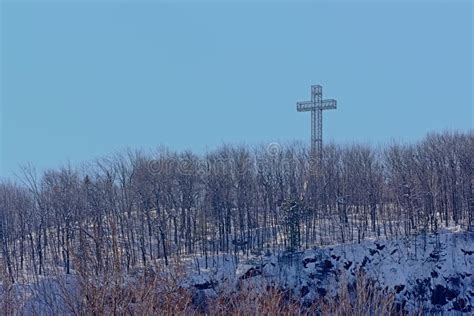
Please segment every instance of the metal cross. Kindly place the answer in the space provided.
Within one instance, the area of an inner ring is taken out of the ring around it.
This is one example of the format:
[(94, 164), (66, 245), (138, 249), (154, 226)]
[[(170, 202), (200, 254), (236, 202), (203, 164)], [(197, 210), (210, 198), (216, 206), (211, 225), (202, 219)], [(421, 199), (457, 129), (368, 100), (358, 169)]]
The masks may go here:
[(312, 154), (318, 153), (318, 158), (322, 159), (322, 110), (337, 109), (337, 104), (336, 100), (332, 99), (322, 100), (322, 85), (311, 85), (311, 101), (297, 102), (297, 112), (304, 112), (311, 111), (311, 148)]

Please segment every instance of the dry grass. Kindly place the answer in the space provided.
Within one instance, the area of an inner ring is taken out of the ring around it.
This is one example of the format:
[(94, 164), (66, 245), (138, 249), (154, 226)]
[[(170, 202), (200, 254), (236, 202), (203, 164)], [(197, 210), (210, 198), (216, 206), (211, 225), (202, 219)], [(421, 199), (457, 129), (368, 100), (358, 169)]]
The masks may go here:
[(324, 300), (319, 303), (322, 314), (327, 315), (339, 315), (343, 316), (348, 315), (392, 315), (396, 314), (395, 293), (386, 290), (378, 288), (376, 284), (365, 276), (363, 273), (359, 273), (356, 278), (356, 282), (351, 284), (346, 281), (342, 284), (336, 298), (333, 298), (329, 300)]
[[(341, 283), (340, 290), (336, 297), (316, 301), (309, 305), (302, 305), (299, 299), (290, 292), (271, 286), (253, 286), (251, 282), (244, 281), (238, 288), (234, 289), (229, 286), (226, 291), (220, 291), (213, 297), (198, 296), (196, 291), (179, 286), (185, 272), (180, 265), (176, 264), (173, 269), (164, 270), (156, 267), (140, 271), (134, 275), (125, 278), (122, 273), (112, 271), (104, 272), (100, 278), (95, 277), (94, 272), (79, 269), (74, 277), (76, 281), (76, 288), (72, 289), (66, 278), (57, 276), (60, 294), (64, 306), (49, 306), (50, 314), (93, 315), (397, 315), (394, 294), (380, 289), (362, 274), (358, 276), (355, 284)], [(3, 295), (0, 299), (2, 314), (15, 315), (22, 314), (22, 302), (12, 295)], [(33, 310), (32, 314), (45, 314), (40, 310)], [(47, 305), (57, 301), (45, 299)], [(46, 298), (48, 289), (44, 287)], [(2, 283), (3, 288), (8, 285)]]
[(13, 284), (11, 279), (8, 275), (4, 266), (0, 260), (0, 306), (1, 314), (6, 315), (14, 315), (21, 307), (21, 303), (22, 299), (15, 290), (14, 284)]
[(238, 291), (225, 295), (221, 295), (209, 303), (208, 315), (352, 315), (397, 315), (394, 293), (380, 289), (372, 282), (366, 278), (364, 274), (358, 274), (356, 283), (349, 285), (346, 281), (341, 284), (340, 289), (336, 297), (315, 301), (311, 304), (301, 304), (300, 300), (289, 292), (273, 287), (267, 287), (263, 289), (260, 287), (242, 286)]

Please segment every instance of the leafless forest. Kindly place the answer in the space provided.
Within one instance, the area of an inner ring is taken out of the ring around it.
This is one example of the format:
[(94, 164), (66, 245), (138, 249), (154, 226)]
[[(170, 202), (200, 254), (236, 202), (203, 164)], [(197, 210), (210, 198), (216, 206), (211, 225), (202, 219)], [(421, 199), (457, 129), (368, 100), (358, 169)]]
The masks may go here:
[(458, 225), (465, 230), (472, 230), (474, 217), (474, 180), (473, 173), (474, 133), (470, 131), (465, 133), (449, 132), (431, 134), (415, 144), (389, 144), (379, 148), (363, 145), (329, 145), (325, 147), (322, 168), (315, 167), (306, 147), (297, 144), (260, 146), (256, 148), (241, 146), (225, 146), (202, 155), (161, 149), (152, 154), (128, 152), (101, 159), (80, 168), (66, 167), (37, 174), (33, 167), (24, 167), (19, 181), (0, 183), (0, 214), (1, 268), (12, 284), (26, 275), (42, 275), (54, 267), (60, 267), (66, 275), (79, 266), (95, 275), (111, 270), (127, 271), (159, 262), (168, 265), (172, 259), (197, 255), (209, 258), (224, 253), (239, 253), (244, 255), (276, 248), (293, 250), (334, 243), (359, 242), (367, 237), (390, 238), (433, 232), (444, 226)]

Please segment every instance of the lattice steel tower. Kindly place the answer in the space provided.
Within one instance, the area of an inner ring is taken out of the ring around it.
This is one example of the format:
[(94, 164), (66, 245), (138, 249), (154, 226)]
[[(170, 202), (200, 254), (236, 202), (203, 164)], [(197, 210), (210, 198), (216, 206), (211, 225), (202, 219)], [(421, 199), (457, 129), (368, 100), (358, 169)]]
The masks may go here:
[(311, 111), (311, 154), (313, 155), (317, 154), (319, 159), (322, 160), (322, 132), (323, 128), (322, 123), (322, 114), (323, 110), (335, 109), (337, 108), (337, 104), (336, 100), (332, 99), (322, 100), (322, 85), (311, 85), (311, 101), (297, 102), (297, 112), (304, 112)]

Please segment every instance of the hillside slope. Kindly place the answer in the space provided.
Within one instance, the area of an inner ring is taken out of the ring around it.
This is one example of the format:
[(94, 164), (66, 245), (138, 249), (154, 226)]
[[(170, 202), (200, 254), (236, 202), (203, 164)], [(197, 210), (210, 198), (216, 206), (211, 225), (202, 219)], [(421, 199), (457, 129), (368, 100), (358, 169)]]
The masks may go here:
[(406, 311), (421, 310), (433, 312), (437, 311), (469, 313), (474, 310), (474, 233), (445, 231), (435, 235), (419, 236), (415, 238), (388, 241), (384, 240), (368, 241), (358, 244), (337, 245), (290, 254), (284, 252), (263, 254), (240, 260), (237, 264), (230, 257), (224, 258), (218, 268), (200, 269), (199, 275), (195, 271), (189, 275), (186, 285), (191, 286), (198, 291), (211, 296), (220, 291), (226, 291), (228, 286), (240, 286), (246, 283), (256, 286), (272, 284), (291, 291), (302, 300), (309, 303), (323, 297), (335, 296), (341, 286), (354, 287), (358, 276), (363, 274), (378, 287), (395, 293), (397, 306)]

